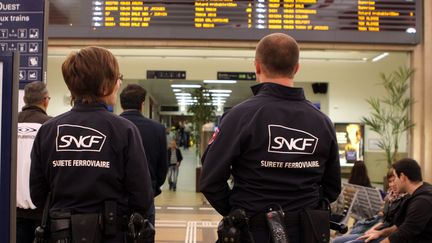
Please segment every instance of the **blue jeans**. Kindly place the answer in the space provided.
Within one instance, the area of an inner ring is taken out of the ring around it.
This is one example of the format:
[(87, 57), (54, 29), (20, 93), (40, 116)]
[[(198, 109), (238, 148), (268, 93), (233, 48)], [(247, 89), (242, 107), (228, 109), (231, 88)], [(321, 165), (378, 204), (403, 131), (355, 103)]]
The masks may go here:
[(336, 237), (332, 242), (335, 243), (343, 243), (352, 241), (356, 239), (362, 235), (363, 234), (347, 234), (345, 235)]
[(174, 189), (175, 190), (177, 185), (177, 181), (179, 170), (179, 166), (175, 165), (170, 165), (168, 168), (168, 179), (170, 187), (170, 189)]
[(365, 232), (382, 220), (382, 217), (377, 215), (376, 214), (373, 218), (360, 220), (355, 223), (351, 231), (351, 234), (361, 234)]
[[(364, 234), (348, 234), (346, 235), (340, 236), (336, 238), (331, 242), (334, 243), (364, 243), (364, 240), (355, 240), (359, 237), (363, 235)], [(378, 243), (384, 239), (385, 239), (385, 237), (381, 237), (375, 240), (369, 241), (371, 243)]]

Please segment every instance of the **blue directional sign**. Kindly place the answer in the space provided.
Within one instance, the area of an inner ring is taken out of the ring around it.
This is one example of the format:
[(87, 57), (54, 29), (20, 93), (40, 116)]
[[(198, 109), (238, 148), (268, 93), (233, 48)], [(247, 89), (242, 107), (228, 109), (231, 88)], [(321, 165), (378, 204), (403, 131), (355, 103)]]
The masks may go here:
[(44, 66), (44, 60), (45, 38), (44, 34), (45, 12), (45, 0), (2, 0), (0, 3), (0, 51), (18, 51), (20, 54), (20, 63), (19, 78), (20, 88), (23, 88), (26, 83), (34, 81), (44, 81), (46, 69)]

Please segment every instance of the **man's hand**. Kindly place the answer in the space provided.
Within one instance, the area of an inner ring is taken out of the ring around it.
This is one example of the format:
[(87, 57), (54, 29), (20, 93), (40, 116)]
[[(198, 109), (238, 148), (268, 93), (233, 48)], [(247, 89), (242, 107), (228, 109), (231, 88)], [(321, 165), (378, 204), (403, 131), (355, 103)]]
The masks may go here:
[(378, 239), (380, 236), (381, 238), (382, 233), (381, 231), (375, 230), (370, 230), (368, 231), (364, 234), (365, 235), (359, 237), (359, 238), (356, 239), (359, 240), (364, 240), (365, 242), (369, 242), (373, 240)]
[(365, 234), (367, 234), (375, 230), (379, 227), (381, 227), (383, 224), (383, 222), (380, 222), (376, 224), (371, 228), (364, 233)]
[[(397, 226), (393, 225), (393, 226), (379, 230), (371, 229), (367, 231), (364, 235), (358, 238), (358, 240), (364, 240), (365, 242), (369, 242), (373, 240), (377, 239), (381, 237), (386, 237), (397, 231)], [(385, 240), (381, 241), (382, 242), (386, 243), (390, 243), (390, 242), (387, 237)]]

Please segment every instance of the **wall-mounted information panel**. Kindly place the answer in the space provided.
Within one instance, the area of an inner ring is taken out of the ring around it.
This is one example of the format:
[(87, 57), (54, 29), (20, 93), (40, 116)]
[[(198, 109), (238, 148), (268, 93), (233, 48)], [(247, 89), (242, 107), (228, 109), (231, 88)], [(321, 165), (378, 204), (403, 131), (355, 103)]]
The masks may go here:
[(60, 38), (133, 38), (160, 39), (208, 39), (231, 40), (256, 40), (271, 32), (285, 32), (290, 34), (300, 41), (313, 42), (383, 43), (394, 44), (415, 44), (419, 42), (422, 30), (422, 0), (377, 0), (373, 1), (351, 0), (164, 0), (145, 1), (103, 0), (80, 1), (76, 0), (50, 0), (50, 20), (49, 37)]
[(44, 81), (46, 66), (44, 53), (46, 52), (46, 38), (44, 30), (45, 22), (45, 0), (2, 0), (0, 3), (0, 51), (19, 51), (20, 55), (20, 67), (19, 74), (20, 88), (23, 88), (25, 84), (35, 81)]

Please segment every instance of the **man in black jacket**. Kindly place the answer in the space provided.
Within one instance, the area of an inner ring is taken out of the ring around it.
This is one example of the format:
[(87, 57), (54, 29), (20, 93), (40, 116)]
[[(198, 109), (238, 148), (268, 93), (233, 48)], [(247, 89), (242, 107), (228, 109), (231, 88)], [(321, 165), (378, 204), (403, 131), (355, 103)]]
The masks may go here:
[[(168, 169), (167, 155), (166, 150), (167, 144), (164, 126), (150, 119), (144, 117), (141, 112), (146, 96), (146, 90), (138, 84), (130, 84), (124, 88), (120, 95), (120, 99), (121, 105), (124, 110), (125, 111), (119, 115), (129, 120), (136, 125), (140, 132), (147, 159), (152, 181), (154, 194), (155, 197), (161, 193), (160, 187), (164, 184)], [(149, 220), (154, 224), (155, 218), (155, 209), (153, 204), (148, 213)]]
[(51, 118), (46, 112), (50, 98), (45, 83), (39, 81), (35, 81), (26, 85), (24, 88), (24, 97), (23, 97), (25, 105), (22, 110), (18, 115), (18, 142), (17, 165), (17, 236), (17, 243), (31, 243), (34, 239), (34, 232), (36, 228), (40, 223), (42, 215), (42, 208), (36, 208), (32, 201), (31, 202), (29, 187), (30, 165), (30, 153), (33, 145), (34, 139), (41, 125)]
[(392, 166), (394, 170), (395, 178), (395, 182), (398, 189), (399, 193), (407, 193), (411, 195), (403, 204), (395, 217), (395, 225), (380, 231), (373, 231), (360, 238), (365, 240), (365, 242), (376, 242), (375, 239), (386, 237), (381, 243), (423, 243), (432, 242), (432, 185), (422, 181), (421, 169), (417, 162), (412, 159), (406, 158), (396, 162)]
[[(293, 88), (293, 79), (298, 69), (299, 49), (295, 40), (287, 35), (279, 33), (265, 36), (256, 47), (255, 68), (258, 84), (251, 88), (255, 96), (234, 107), (222, 116), (218, 129), (210, 141), (203, 157), (203, 167), (200, 182), (200, 189), (215, 209), (224, 216), (234, 209), (243, 209), (252, 220), (250, 230), (256, 242), (264, 243), (269, 241), (269, 232), (264, 215), (276, 203), (287, 213), (290, 223), (286, 226), (290, 243), (300, 243), (299, 212), (306, 208), (314, 209), (318, 206), (321, 195), (332, 202), (337, 198), (341, 189), (340, 169), (338, 147), (333, 124), (327, 116), (314, 107), (312, 103), (306, 100), (302, 88)], [(234, 186), (231, 190), (226, 181), (232, 173), (234, 180)]]

